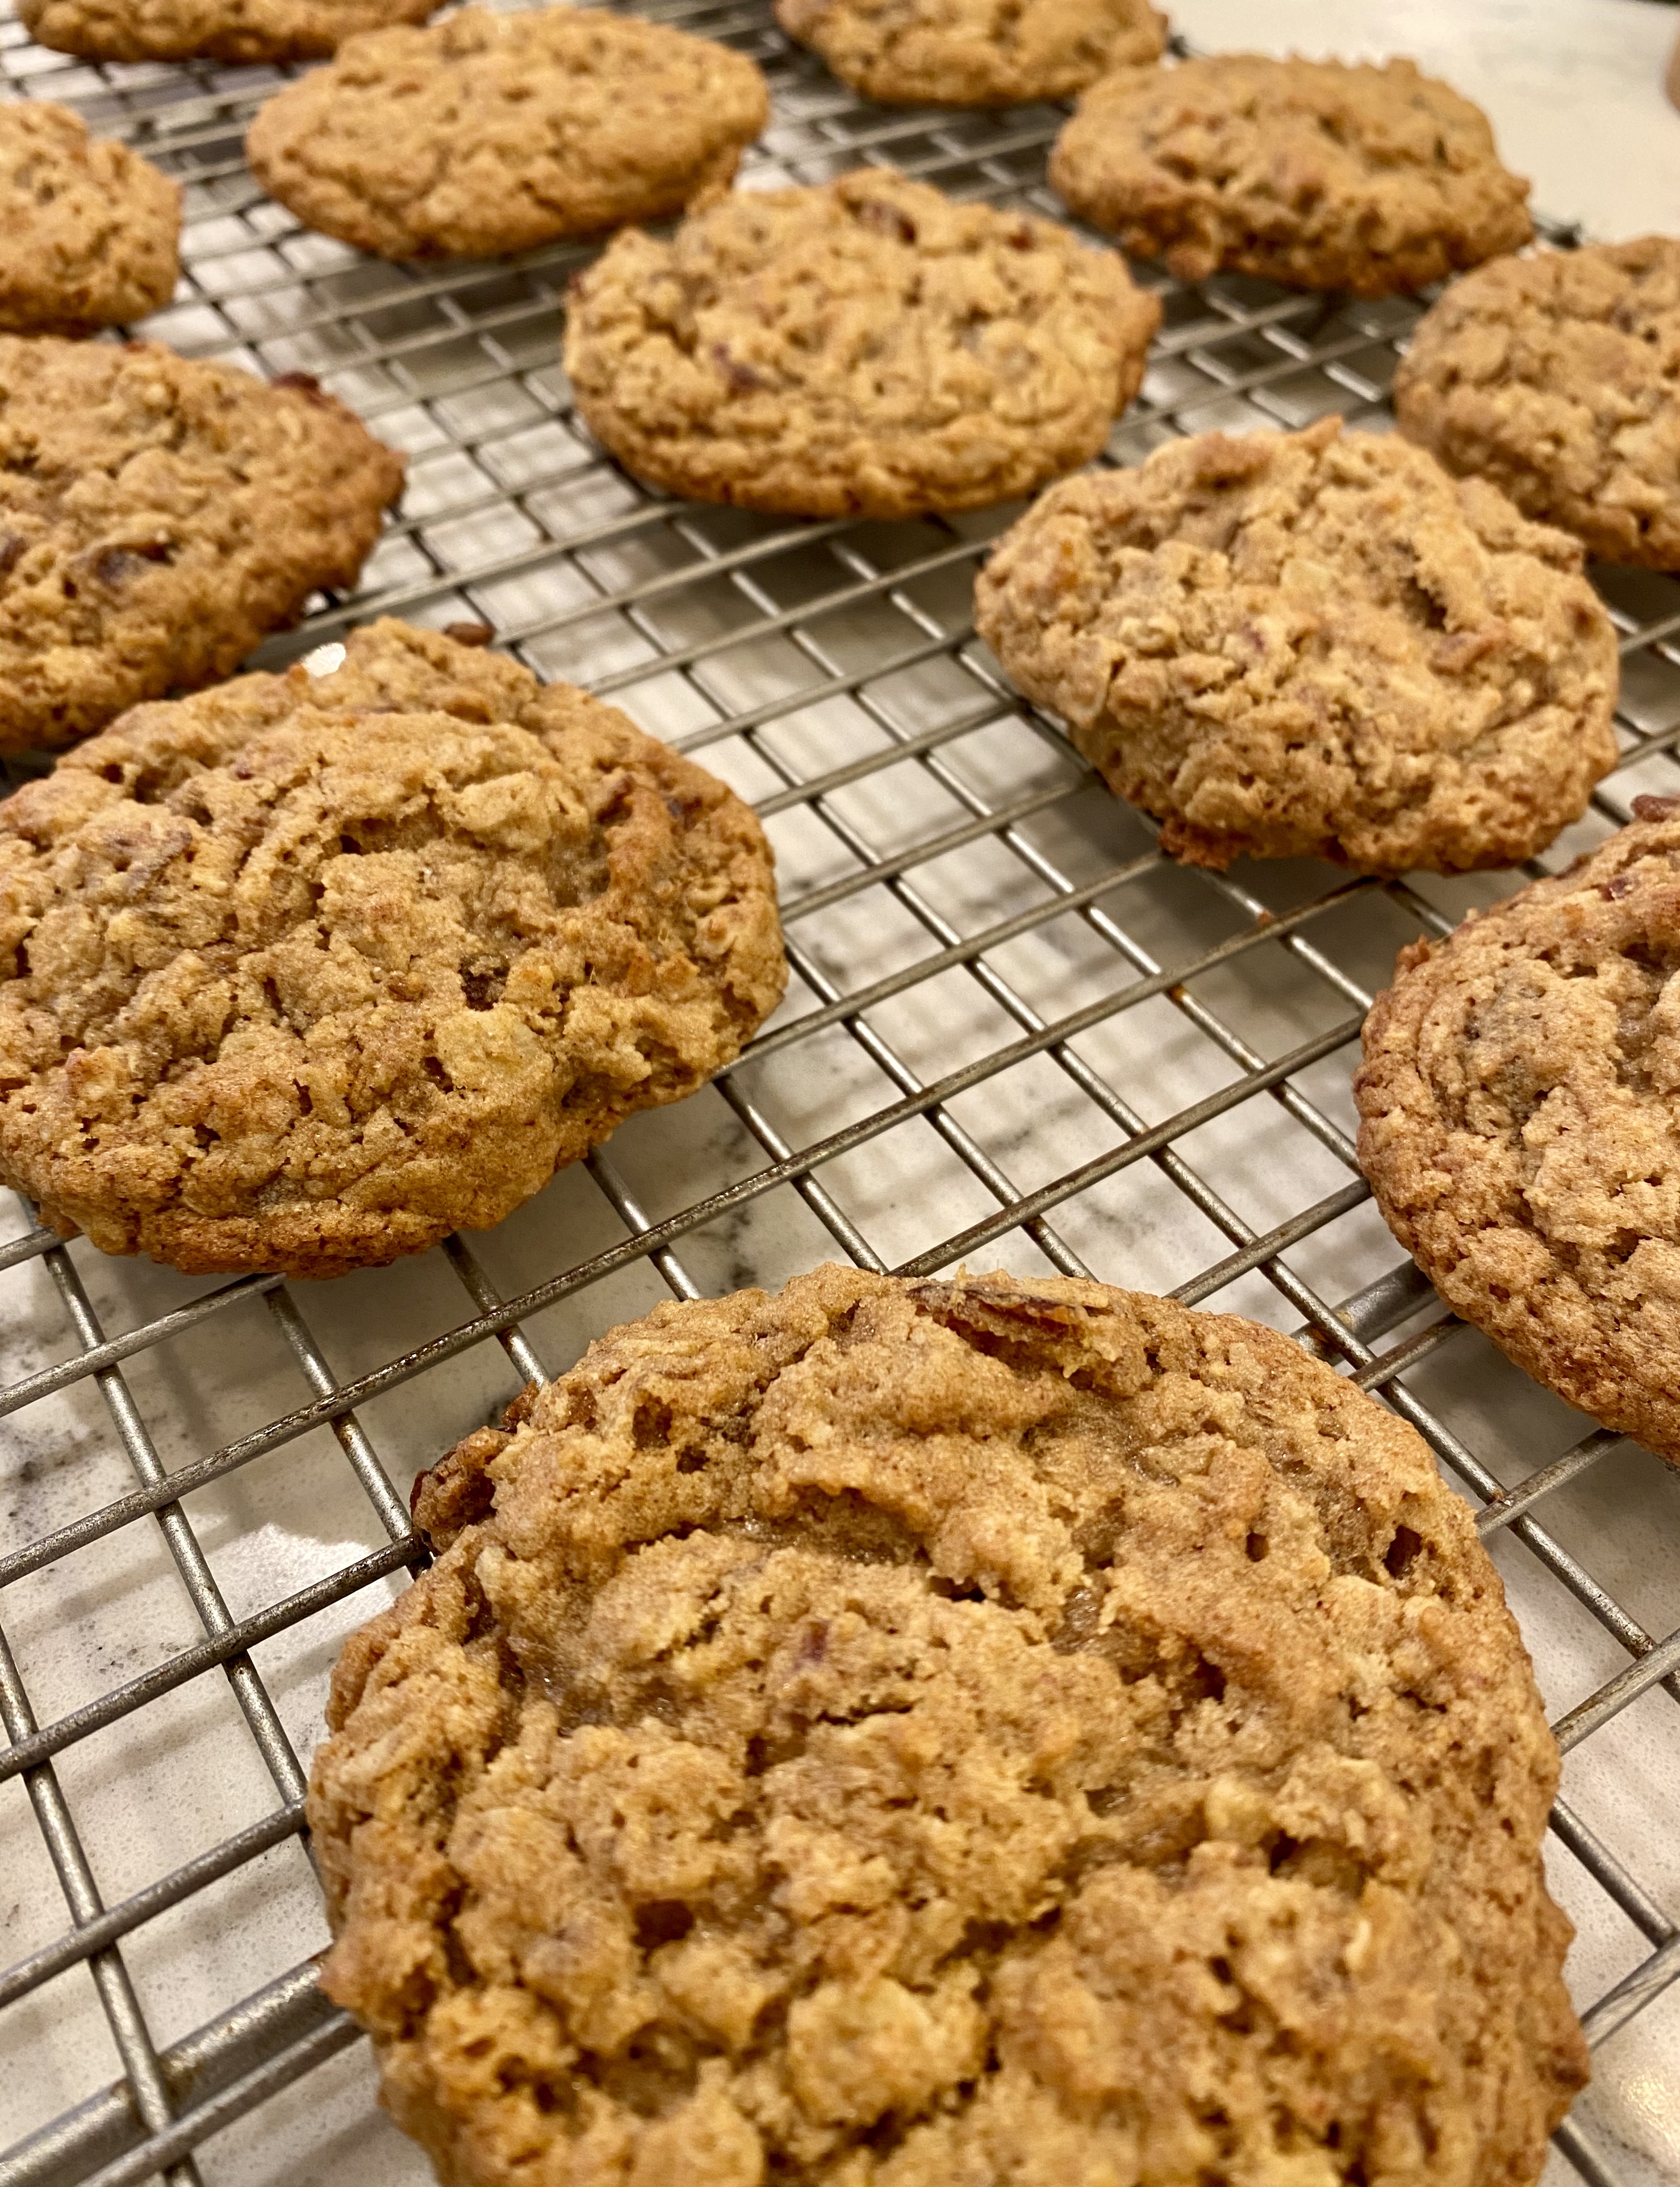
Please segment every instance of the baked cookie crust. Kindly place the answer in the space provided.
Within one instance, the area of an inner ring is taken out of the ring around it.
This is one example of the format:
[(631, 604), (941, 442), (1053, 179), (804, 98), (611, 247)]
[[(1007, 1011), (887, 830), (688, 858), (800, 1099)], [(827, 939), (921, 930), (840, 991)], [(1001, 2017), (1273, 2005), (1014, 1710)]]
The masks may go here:
[(455, 1227), (492, 1225), (636, 1110), (683, 1096), (736, 1054), (785, 983), (769, 851), (755, 817), (721, 782), (638, 730), (615, 709), (441, 635), (385, 621), (354, 634), (336, 671), (248, 676), (193, 698), (139, 707), (0, 806), (0, 1172), (63, 1231), (76, 1225), (108, 1253), (144, 1253), (189, 1272), (256, 1269), (327, 1276), (430, 1247)]
[(1536, 882), (1436, 942), (1408, 947), (1368, 1016), (1355, 1090), (1361, 1116), (1359, 1158), (1389, 1225), (1447, 1302), (1542, 1385), (1680, 1465), (1680, 799), (1636, 799), (1636, 820), (1558, 876)]
[(988, 108), (1070, 97), (1114, 68), (1152, 64), (1164, 50), (1167, 20), (1143, 0), (775, 0), (776, 20), (790, 36), (817, 52), (837, 76), (864, 97), (880, 102)]
[(456, 2187), (508, 2180), (951, 2187), (951, 2182), (1230, 2179), (1528, 2187), (1587, 2061), (1559, 1972), (1570, 1926), (1546, 1897), (1538, 1852), (1558, 1766), (1521, 1644), (1470, 1520), (1412, 1430), (1273, 1331), (1087, 1282), (984, 1276), (915, 1284), (828, 1267), (783, 1290), (661, 1308), (595, 1343), (578, 1365), (419, 1481), (414, 1508), (438, 1561), (344, 1651), (308, 1810), (336, 1939), (323, 1980), (374, 2035), (387, 2104)]
[(1626, 243), (1499, 260), (1454, 283), (1414, 329), (1392, 391), (1402, 428), (1454, 471), (1491, 478), (1528, 514), (1571, 531), (1604, 560), (1664, 569), (1680, 568), (1680, 240), (1653, 235)]
[(91, 139), (83, 120), (61, 105), (20, 99), (0, 104), (0, 332), (74, 335), (141, 319), (170, 302), (177, 278), (180, 187), (142, 157), (115, 141)]
[(927, 185), (868, 170), (820, 187), (738, 194), (688, 219), (668, 242), (634, 231), (621, 235), (573, 283), (564, 356), (578, 407), (592, 431), (631, 471), (672, 493), (787, 515), (895, 517), (980, 506), (1022, 493), (1090, 458), (1141, 383), (1148, 344), (1160, 318), (1157, 300), (1134, 287), (1118, 255), (1083, 245), (1052, 222), (953, 202)]
[(227, 676), (264, 636), (297, 620), (315, 589), (351, 586), (403, 484), (404, 458), (374, 438), (348, 409), (303, 376), (266, 385), (241, 369), (184, 359), (157, 344), (113, 345), (0, 336), (0, 751), (60, 745), (102, 727), (130, 705)]
[(346, 42), (331, 65), (286, 87), (261, 109), (246, 138), (249, 164), (263, 187), (309, 226), (387, 258), (495, 256), (638, 220), (663, 218), (728, 185), (743, 151), (768, 120), (767, 87), (754, 63), (725, 47), (658, 24), (560, 4), (506, 15), (471, 6), (429, 28), (374, 31)]
[(1115, 235), (1128, 255), (1163, 259), (1178, 278), (1199, 281), (1222, 267), (1297, 286), (1377, 295), (1419, 289), (1531, 239), (1526, 184), (1499, 164), (1492, 130), (1481, 109), (1402, 59), (1379, 66), (1222, 53), (1159, 70), (1116, 72), (1095, 84), (1057, 139), (1049, 164), (1050, 182), (1076, 214)]
[(392, 23), (422, 22), (440, 0), (16, 0), (17, 14), (33, 38), (52, 49), (103, 61), (177, 60), (203, 57), (238, 63), (312, 59), (326, 57), (350, 36)]
[(998, 543), (975, 583), (977, 627), (1025, 695), (1066, 719), (1075, 744), (1116, 792), (1160, 821), (1162, 848), (1188, 862), (1223, 868), (1237, 857), (1320, 856), (1368, 870), (1458, 870), (1520, 863), (1583, 812), (1593, 784), (1617, 762), (1611, 716), (1619, 671), (1615, 630), (1583, 574), (1577, 542), (1523, 519), (1493, 486), (1451, 479), (1429, 456), (1394, 437), (1346, 430), (1333, 418), (1298, 434), (1205, 435), (1158, 448), (1140, 467), (1085, 475), (1054, 487)]

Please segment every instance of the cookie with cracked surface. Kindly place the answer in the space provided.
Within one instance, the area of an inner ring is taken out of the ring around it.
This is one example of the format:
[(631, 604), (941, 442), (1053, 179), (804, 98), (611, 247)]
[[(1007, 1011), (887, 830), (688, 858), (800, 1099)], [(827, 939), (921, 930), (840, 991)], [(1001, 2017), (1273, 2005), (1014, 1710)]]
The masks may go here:
[(891, 517), (980, 506), (1020, 494), (1088, 460), (1141, 384), (1147, 346), (1160, 318), (1157, 300), (1134, 287), (1118, 255), (1084, 245), (1050, 221), (952, 201), (927, 185), (869, 170), (823, 186), (736, 195), (688, 219), (668, 242), (632, 230), (574, 281), (564, 354), (578, 407), (593, 432), (630, 470), (673, 493), (786, 515)]
[(1000, 541), (975, 583), (977, 626), (1020, 689), (1067, 720), (1075, 744), (1116, 792), (1161, 821), (1161, 847), (1189, 862), (1223, 868), (1238, 857), (1318, 856), (1372, 871), (1462, 870), (1520, 862), (1582, 813), (1593, 783), (1616, 763), (1612, 712), (1619, 670), (1614, 627), (1583, 574), (1577, 542), (1523, 519), (1493, 486), (1451, 479), (1427, 454), (1392, 436), (1346, 431), (1334, 418), (1299, 434), (1205, 435), (1162, 447), (1136, 469), (1085, 475), (1054, 488)]
[(1669, 570), (1680, 567), (1680, 240), (1652, 235), (1629, 242), (1499, 260), (1454, 283), (1415, 328), (1393, 386), (1401, 427), (1455, 472), (1491, 478), (1529, 515), (1570, 531), (1604, 560)]
[(458, 2187), (530, 2174), (578, 2187), (682, 2180), (719, 2187), (952, 2187), (952, 2182), (1273, 2180), (1528, 2187), (1587, 2062), (1559, 1971), (1570, 1927), (1546, 1896), (1538, 1852), (1558, 1766), (1524, 1650), (1469, 1518), (1412, 1430), (1273, 1331), (1084, 1281), (983, 1276), (915, 1284), (831, 1266), (786, 1288), (670, 1307), (604, 1336), (511, 1428), (470, 1436), (414, 1499), (437, 1563), (344, 1651), (312, 1778), (309, 1815), (336, 1938), (323, 1979), (374, 2035), (388, 2105)]
[(1635, 800), (1636, 820), (1557, 876), (1537, 881), (1435, 942), (1408, 947), (1365, 1024), (1363, 1063), (1353, 1082), (1361, 1116), (1359, 1159), (1389, 1225), (1451, 1306), (1565, 1400), (1680, 1465), (1680, 798)]
[(104, 1251), (147, 1254), (188, 1271), (260, 1269), (321, 1277), (428, 1248), (455, 1228), (492, 1225), (636, 1110), (682, 1097), (733, 1055), (779, 996), (785, 978), (768, 850), (754, 815), (719, 781), (569, 685), (542, 687), (518, 664), (435, 633), (385, 621), (351, 635), (336, 670), (248, 676), (192, 698), (138, 707), (0, 806), (0, 1172), (63, 1231), (78, 1226)]
[(111, 140), (92, 139), (81, 118), (59, 104), (19, 99), (0, 104), (0, 332), (74, 335), (141, 319), (169, 303), (177, 277), (181, 197), (180, 186), (127, 147)]
[(1296, 286), (1379, 295), (1418, 289), (1531, 240), (1526, 184), (1500, 165), (1490, 124), (1479, 108), (1402, 59), (1379, 66), (1223, 53), (1160, 70), (1116, 72), (1093, 86), (1057, 139), (1048, 168), (1051, 183), (1076, 213), (1116, 235), (1128, 254), (1162, 259), (1180, 279), (1199, 280), (1223, 267)]
[(722, 46), (666, 26), (592, 9), (553, 5), (510, 15), (469, 6), (431, 28), (376, 30), (346, 42), (331, 65), (284, 88), (261, 109), (247, 136), (247, 160), (261, 185), (311, 227), (385, 257), (489, 256), (640, 220), (666, 217), (728, 186), (744, 149), (760, 133), (769, 115), (766, 83), (754, 63)]
[(329, 56), (350, 36), (385, 25), (424, 21), (440, 0), (15, 0), (19, 17), (37, 42), (59, 51), (102, 61), (177, 60), (201, 57), (237, 63), (311, 59)]
[(1166, 20), (1145, 0), (775, 0), (776, 19), (789, 34), (818, 53), (837, 76), (862, 95), (878, 102), (995, 107), (1070, 97), (1113, 68), (1151, 64), (1160, 58), (1166, 35)]
[(352, 585), (404, 481), (404, 458), (374, 437), (351, 411), (301, 375), (267, 385), (239, 368), (184, 359), (162, 346), (0, 336), (0, 751), (61, 745), (104, 726), (130, 705), (226, 677), (265, 635), (296, 621), (316, 589)]

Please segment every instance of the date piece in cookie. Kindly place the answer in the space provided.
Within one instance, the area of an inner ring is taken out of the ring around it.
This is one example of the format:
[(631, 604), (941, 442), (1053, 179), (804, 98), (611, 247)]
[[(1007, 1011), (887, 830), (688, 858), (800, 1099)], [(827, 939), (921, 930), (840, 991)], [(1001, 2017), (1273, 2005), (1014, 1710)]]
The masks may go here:
[(1056, 141), (1049, 179), (1076, 213), (1116, 235), (1128, 254), (1163, 260), (1180, 279), (1202, 279), (1222, 267), (1302, 287), (1377, 295), (1418, 289), (1531, 239), (1526, 184), (1500, 165), (1490, 126), (1480, 109), (1403, 59), (1374, 66), (1222, 53), (1166, 69), (1115, 72), (1093, 86)]
[(1408, 947), (1365, 1023), (1365, 1061), (1356, 1077), (1360, 1159), (1386, 1221), (1447, 1302), (1533, 1376), (1572, 1404), (1680, 1465), (1680, 799), (1639, 798), (1634, 821), (1559, 875), (1537, 881), (1436, 942)]
[(103, 726), (129, 705), (227, 676), (266, 634), (295, 622), (317, 588), (351, 586), (379, 533), (383, 510), (402, 492), (404, 461), (309, 379), (266, 385), (239, 368), (183, 359), (156, 344), (116, 346), (0, 336), (0, 750), (60, 745)]
[(0, 807), (0, 1172), (62, 1230), (77, 1225), (105, 1251), (147, 1254), (188, 1271), (259, 1269), (326, 1276), (428, 1248), (456, 1227), (494, 1224), (638, 1110), (679, 1099), (733, 1057), (778, 998), (785, 978), (769, 852), (754, 815), (718, 780), (638, 730), (618, 711), (449, 638), (384, 621), (353, 635), (335, 672), (249, 676), (192, 698), (138, 708)]
[(200, 57), (233, 62), (258, 62), (323, 58), (353, 34), (391, 24), (422, 22), (440, 0), (16, 0), (17, 14), (32, 37), (46, 47), (85, 58), (109, 61), (176, 60)]
[(565, 357), (578, 407), (592, 431), (630, 470), (673, 493), (784, 514), (891, 517), (980, 506), (1025, 492), (1090, 458), (1141, 383), (1148, 343), (1160, 321), (1157, 300), (1134, 287), (1118, 255), (1086, 246), (1049, 221), (952, 201), (928, 185), (865, 171), (823, 186), (735, 195), (686, 221), (668, 242), (634, 231), (621, 235), (573, 285)]
[(1680, 241), (1653, 235), (1627, 243), (1500, 260), (1454, 283), (1415, 329), (1394, 385), (1394, 401), (1403, 430), (1456, 472), (1491, 478), (1528, 514), (1572, 531), (1605, 561), (1680, 569)]
[(776, 19), (792, 37), (817, 51), (837, 76), (867, 98), (886, 103), (996, 107), (1071, 96), (1113, 68), (1153, 63), (1164, 48), (1166, 21), (1144, 0), (776, 0)]
[(1525, 1650), (1469, 1517), (1408, 1426), (1270, 1330), (1085, 1281), (986, 1276), (914, 1284), (831, 1266), (766, 1294), (666, 1307), (601, 1339), (507, 1431), (480, 1431), (416, 1491), (437, 1563), (345, 1649), (313, 1773), (309, 1815), (336, 1938), (323, 1980), (374, 2034), (388, 2105), (457, 2187), (510, 2180), (907, 2187), (1059, 2181), (1531, 2187), (1587, 2061), (1559, 1971), (1570, 1927), (1547, 1897), (1538, 1852), (1558, 1768)]
[(0, 332), (74, 335), (141, 319), (170, 302), (177, 277), (180, 187), (143, 159), (115, 141), (92, 139), (81, 118), (64, 107), (39, 101), (13, 100), (0, 105)]
[(1368, 870), (1459, 870), (1511, 864), (1533, 854), (1584, 811), (1592, 785), (1616, 763), (1611, 717), (1619, 669), (1614, 627), (1583, 574), (1577, 542), (1524, 519), (1493, 486), (1451, 479), (1430, 457), (1392, 436), (1347, 431), (1333, 418), (1299, 434), (1206, 435), (1164, 446), (1136, 469), (1085, 475), (1054, 488), (1001, 540), (975, 584), (977, 627), (1022, 691), (1067, 721), (1075, 743), (1116, 792), (1161, 821), (1161, 847), (1188, 862), (1223, 868), (1237, 857), (1318, 856)]
[(591, 9), (554, 4), (508, 15), (472, 6), (429, 28), (371, 31), (346, 43), (332, 64), (285, 87), (261, 109), (247, 136), (247, 160), (261, 185), (309, 226), (385, 257), (489, 256), (681, 211), (691, 200), (722, 189), (769, 115), (767, 86), (754, 63), (720, 45), (666, 26)]

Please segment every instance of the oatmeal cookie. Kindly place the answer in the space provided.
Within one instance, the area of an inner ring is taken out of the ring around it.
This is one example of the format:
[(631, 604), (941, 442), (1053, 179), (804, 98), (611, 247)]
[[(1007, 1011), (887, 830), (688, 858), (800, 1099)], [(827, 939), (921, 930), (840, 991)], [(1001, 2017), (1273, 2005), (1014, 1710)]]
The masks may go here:
[(14, 0), (19, 18), (37, 42), (56, 50), (102, 61), (177, 60), (201, 57), (239, 63), (306, 59), (326, 57), (351, 35), (391, 24), (422, 22), (440, 0)]
[(0, 104), (0, 331), (72, 335), (143, 318), (170, 302), (177, 277), (181, 196), (179, 186), (121, 143), (91, 139), (81, 117), (57, 104), (19, 99)]
[(301, 375), (265, 385), (241, 369), (183, 359), (160, 346), (95, 344), (0, 336), (0, 750), (60, 745), (104, 725), (131, 704), (227, 676), (264, 635), (296, 621), (316, 588), (352, 585), (404, 481), (403, 458), (373, 437), (349, 410)]
[(1059, 137), (1050, 160), (1050, 181), (1076, 213), (1116, 235), (1128, 254), (1164, 260), (1178, 278), (1198, 281), (1222, 267), (1301, 287), (1379, 295), (1418, 289), (1531, 239), (1526, 183), (1502, 167), (1486, 117), (1472, 104), (1402, 59), (1379, 66), (1223, 53), (1163, 70), (1120, 71), (1096, 83)]
[(1444, 1298), (1535, 1378), (1576, 1407), (1680, 1464), (1680, 798), (1640, 797), (1634, 821), (1559, 875), (1537, 882), (1436, 942), (1408, 947), (1368, 1018), (1355, 1091), (1362, 1118), (1359, 1156), (1386, 1221)]
[(835, 75), (864, 97), (885, 103), (995, 107), (1070, 97), (1113, 68), (1154, 63), (1164, 48), (1167, 22), (1144, 0), (775, 0), (776, 19), (789, 34), (818, 53)]
[(686, 1095), (733, 1055), (780, 995), (784, 978), (769, 852), (753, 814), (716, 779), (639, 731), (618, 711), (446, 636), (385, 621), (352, 636), (335, 671), (248, 676), (192, 698), (138, 707), (0, 807), (0, 1177), (36, 1200), (45, 1219), (114, 1253), (144, 1253), (190, 1272), (256, 1269), (326, 1276), (430, 1247), (457, 1226), (492, 1225), (637, 1110)]
[(1529, 2187), (1587, 2062), (1559, 1971), (1570, 1927), (1546, 1896), (1538, 1852), (1558, 1767), (1522, 1644), (1471, 1521), (1410, 1428), (1272, 1330), (1084, 1281), (985, 1276), (916, 1284), (832, 1267), (765, 1294), (665, 1307), (600, 1341), (507, 1432), (480, 1431), (417, 1487), (416, 1514), (439, 1559), (395, 1606), (350, 1641), (337, 1672), (308, 1809), (336, 1938), (323, 1982), (374, 2033), (388, 2105), (457, 2187), (530, 2177), (572, 2186), (893, 2187), (1196, 2181)]
[(249, 164), (261, 185), (309, 226), (385, 257), (491, 256), (638, 220), (665, 217), (728, 185), (744, 148), (759, 134), (769, 115), (767, 86), (754, 63), (720, 45), (660, 25), (560, 4), (506, 15), (469, 6), (430, 28), (374, 31), (347, 42), (331, 65), (286, 87), (261, 109), (246, 138)]
[(1164, 446), (1136, 469), (1084, 475), (1054, 488), (1003, 537), (975, 584), (977, 627), (1022, 691), (1068, 721), (1074, 741), (1115, 790), (1162, 822), (1161, 846), (1187, 861), (1222, 868), (1239, 856), (1319, 856), (1369, 870), (1458, 870), (1512, 864), (1534, 853), (1584, 811), (1593, 784), (1616, 763), (1611, 717), (1619, 669), (1614, 627), (1584, 576), (1577, 543), (1523, 519), (1493, 486), (1451, 479), (1430, 458), (1394, 437), (1347, 431), (1333, 418), (1299, 434), (1206, 435)]
[(565, 355), (578, 407), (592, 431), (630, 470), (673, 493), (784, 514), (891, 517), (980, 506), (1024, 492), (1090, 458), (1141, 383), (1147, 346), (1160, 318), (1157, 300), (1134, 287), (1118, 255), (1086, 247), (1051, 222), (952, 202), (929, 186), (869, 170), (823, 186), (733, 196), (685, 222), (669, 242), (626, 232), (574, 282)]
[(1652, 235), (1634, 241), (1497, 261), (1453, 284), (1417, 326), (1396, 379), (1393, 396), (1402, 429), (1454, 471), (1491, 478), (1528, 514), (1570, 531), (1604, 560), (1671, 570), (1680, 567), (1680, 241)]

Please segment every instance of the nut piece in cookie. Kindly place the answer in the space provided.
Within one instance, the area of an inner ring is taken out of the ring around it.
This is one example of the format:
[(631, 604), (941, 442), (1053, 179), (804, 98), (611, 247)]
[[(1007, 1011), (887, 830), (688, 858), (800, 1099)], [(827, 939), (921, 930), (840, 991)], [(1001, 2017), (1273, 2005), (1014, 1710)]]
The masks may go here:
[(1155, 63), (1164, 48), (1167, 22), (1146, 0), (774, 0), (777, 20), (789, 34), (819, 53), (835, 75), (863, 96), (882, 102), (992, 107), (1070, 97), (1113, 69)]
[(1118, 254), (1084, 245), (1052, 222), (952, 201), (929, 186), (871, 170), (819, 187), (733, 195), (684, 222), (668, 242), (634, 231), (621, 235), (573, 284), (564, 355), (579, 409), (593, 433), (631, 471), (674, 493), (786, 515), (891, 517), (980, 506), (1025, 492), (1089, 459), (1138, 389), (1160, 307), (1132, 284)]
[(1058, 138), (1048, 169), (1052, 183), (1076, 214), (1115, 235), (1129, 255), (1162, 259), (1182, 280), (1199, 280), (1223, 267), (1298, 286), (1379, 295), (1418, 289), (1531, 240), (1526, 184), (1500, 165), (1489, 122), (1478, 107), (1402, 59), (1379, 66), (1221, 53), (1160, 70), (1120, 70), (1095, 84)]
[(296, 621), (316, 589), (352, 585), (403, 482), (404, 458), (374, 437), (351, 412), (303, 376), (266, 385), (239, 368), (183, 359), (160, 346), (94, 344), (0, 336), (0, 751), (62, 744), (100, 728), (135, 702), (206, 683), (231, 672), (265, 635)]
[(375, 31), (346, 42), (332, 64), (284, 88), (261, 109), (247, 136), (247, 160), (261, 185), (309, 226), (385, 257), (488, 256), (672, 213), (728, 186), (743, 151), (768, 119), (767, 89), (756, 65), (719, 44), (662, 25), (590, 8), (552, 5), (506, 15), (469, 6), (431, 28)]
[(1161, 847), (1189, 862), (1223, 868), (1237, 857), (1319, 856), (1364, 869), (1457, 871), (1514, 863), (1538, 851), (1584, 811), (1592, 785), (1616, 763), (1611, 717), (1619, 669), (1614, 627), (1584, 576), (1576, 542), (1523, 519), (1493, 486), (1451, 479), (1428, 455), (1393, 437), (1346, 430), (1332, 418), (1300, 434), (1203, 435), (1160, 447), (1138, 468), (1084, 475), (1052, 489), (1003, 537), (975, 583), (977, 627), (1025, 695), (1066, 719), (1075, 743), (1117, 793), (1161, 821)]
[(1089, 1282), (989, 1275), (919, 1284), (827, 1267), (784, 1290), (664, 1307), (604, 1337), (507, 1432), (480, 1431), (416, 1500), (442, 1554), (407, 1593), (345, 1648), (308, 1811), (335, 1938), (323, 1982), (373, 2033), (388, 2105), (455, 2187), (528, 2178), (585, 2187), (1245, 2182), (1531, 2187), (1587, 2060), (1559, 1972), (1570, 1926), (1546, 1895), (1539, 1851), (1559, 1766), (1522, 1644), (1469, 1515), (1412, 1429), (1272, 1330)]
[(1407, 947), (1364, 1026), (1365, 1060), (1353, 1083), (1360, 1112), (1359, 1158), (1386, 1221), (1444, 1298), (1537, 1380), (1575, 1406), (1680, 1465), (1680, 798), (1638, 798), (1635, 820), (1559, 876), (1539, 880), (1434, 943)]
[(40, 44), (85, 58), (106, 61), (174, 60), (203, 58), (243, 63), (325, 58), (351, 35), (386, 25), (423, 22), (440, 0), (16, 0), (17, 15)]
[(188, 1271), (257, 1269), (324, 1276), (427, 1249), (456, 1227), (494, 1224), (637, 1110), (682, 1097), (730, 1060), (779, 998), (785, 980), (769, 852), (754, 815), (721, 783), (593, 699), (444, 636), (384, 621), (351, 636), (336, 671), (248, 676), (192, 698), (138, 707), (0, 806), (0, 1179), (28, 1194), (61, 1231), (77, 1225), (104, 1251), (146, 1254)]
[(1633, 241), (1497, 260), (1452, 284), (1414, 329), (1394, 385), (1394, 402), (1403, 430), (1457, 473), (1490, 478), (1527, 514), (1571, 531), (1604, 560), (1669, 570), (1680, 568), (1680, 240), (1650, 235)]
[(92, 139), (81, 118), (56, 104), (19, 99), (0, 104), (0, 332), (73, 335), (142, 319), (171, 301), (177, 278), (181, 196), (179, 185), (119, 142)]

